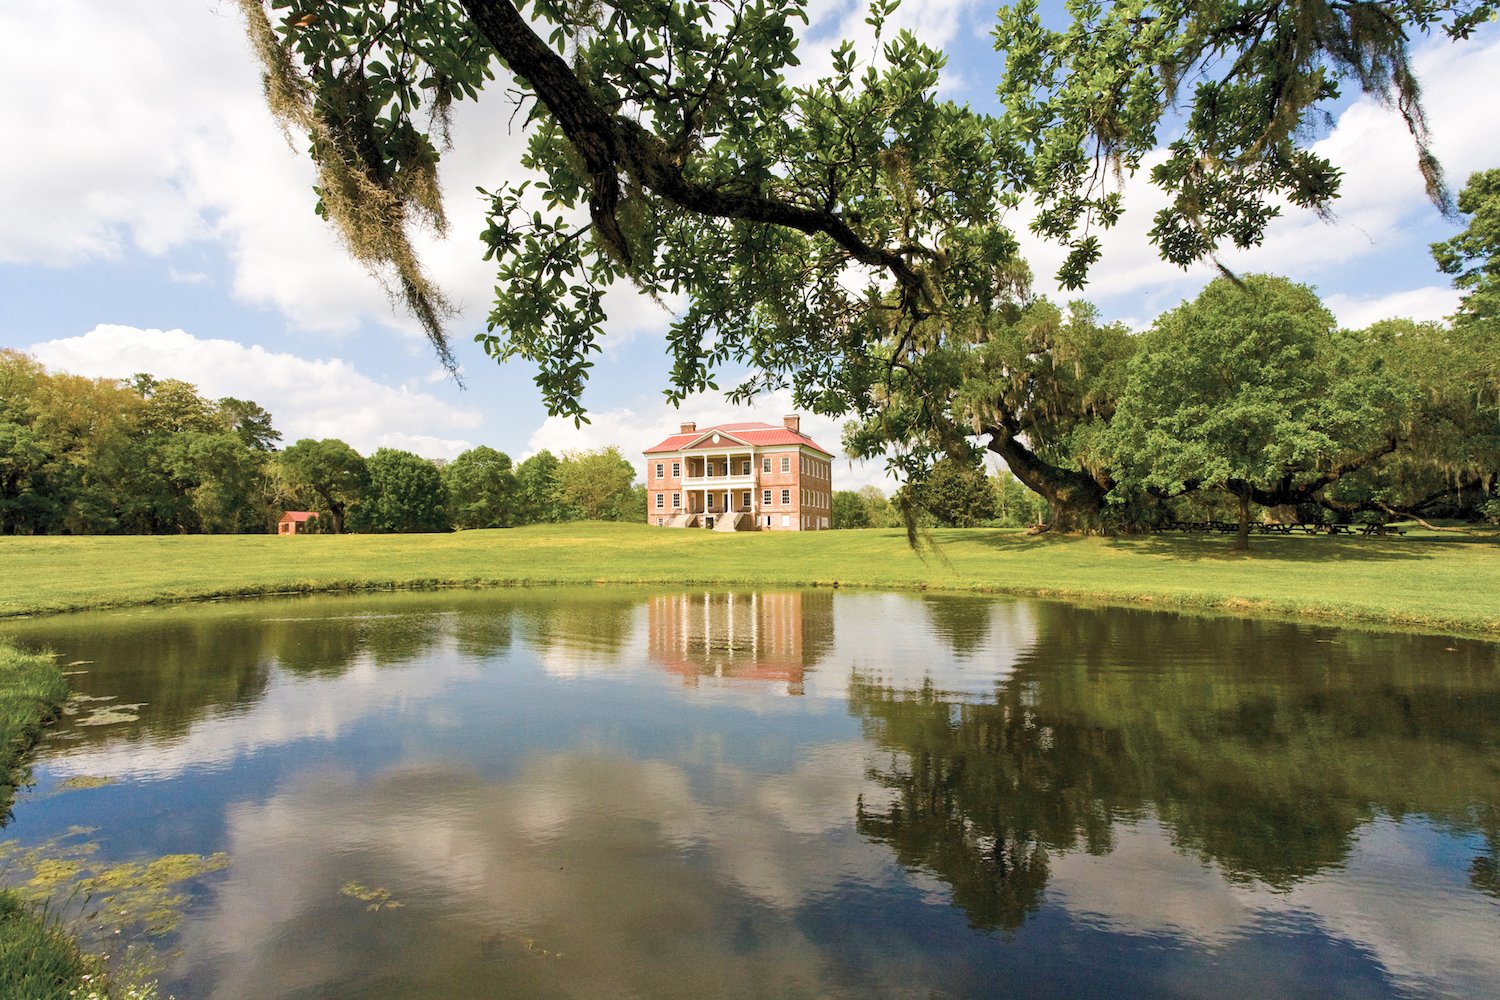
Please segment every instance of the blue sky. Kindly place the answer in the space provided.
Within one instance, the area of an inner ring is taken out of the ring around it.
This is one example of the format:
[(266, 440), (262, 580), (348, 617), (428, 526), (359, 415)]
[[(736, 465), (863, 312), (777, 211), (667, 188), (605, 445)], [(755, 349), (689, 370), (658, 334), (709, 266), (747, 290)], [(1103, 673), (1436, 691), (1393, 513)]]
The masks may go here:
[[(141, 370), (196, 382), (206, 395), (250, 397), (270, 409), (285, 438), (340, 436), (367, 454), (383, 444), (448, 458), (474, 444), (489, 444), (519, 458), (545, 447), (557, 451), (614, 444), (632, 458), (683, 420), (780, 419), (790, 401), (774, 395), (748, 410), (731, 408), (718, 396), (689, 401), (680, 413), (663, 403), (665, 312), (625, 291), (612, 302), (609, 337), (586, 398), (595, 422), (581, 429), (546, 414), (525, 364), (494, 364), (470, 341), (487, 312), (493, 274), (480, 257), (481, 204), (473, 188), (520, 176), (521, 136), (511, 132), (504, 102), (459, 108), (454, 150), (443, 164), (452, 233), (424, 245), (425, 262), (465, 310), (451, 328), (467, 388), (445, 377), (413, 323), (392, 311), (382, 287), (346, 258), (312, 209), (312, 167), (278, 132), (261, 100), (259, 77), (231, 0), (21, 0), (0, 6), (0, 69), (13, 96), (4, 113), (12, 143), (0, 166), (0, 345), (28, 350), (52, 369), (119, 378)], [(1342, 102), (1320, 147), (1347, 173), (1334, 224), (1291, 212), (1274, 226), (1264, 247), (1228, 259), (1236, 269), (1274, 271), (1314, 285), (1346, 326), (1399, 314), (1427, 320), (1451, 313), (1457, 296), (1433, 266), (1426, 245), (1454, 231), (1424, 199), (1412, 145), (1397, 118), (1366, 99)], [(1465, 45), (1420, 40), (1415, 50), (1437, 148), (1456, 190), (1471, 171), (1500, 165), (1493, 101), (1500, 90), (1500, 27), (1490, 24)], [(1125, 221), (1105, 238), (1105, 256), (1085, 294), (1109, 317), (1140, 325), (1198, 290), (1212, 275), (1206, 266), (1184, 272), (1159, 262), (1144, 235), (1159, 199), (1144, 181), (1130, 181)], [(910, 2), (895, 18), (950, 54), (946, 93), (980, 108), (992, 108), (1000, 63), (992, 48), (993, 0)], [(837, 37), (867, 38), (862, 3), (813, 0), (803, 71), (816, 76)], [(1025, 245), (1042, 289), (1061, 256), (1054, 248), (1029, 240)], [(837, 487), (884, 481), (882, 468), (839, 461)], [(838, 450), (837, 421), (812, 416), (803, 423), (826, 446)]]

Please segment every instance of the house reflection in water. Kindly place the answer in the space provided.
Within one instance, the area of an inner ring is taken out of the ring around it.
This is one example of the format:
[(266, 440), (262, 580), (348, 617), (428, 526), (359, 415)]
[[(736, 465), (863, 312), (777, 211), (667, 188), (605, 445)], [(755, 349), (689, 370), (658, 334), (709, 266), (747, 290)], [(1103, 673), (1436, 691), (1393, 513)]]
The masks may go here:
[(694, 687), (707, 678), (719, 683), (750, 682), (780, 686), (785, 695), (804, 694), (804, 675), (833, 644), (833, 595), (828, 591), (764, 593), (680, 593), (655, 595), (648, 599), (649, 654), (653, 660)]

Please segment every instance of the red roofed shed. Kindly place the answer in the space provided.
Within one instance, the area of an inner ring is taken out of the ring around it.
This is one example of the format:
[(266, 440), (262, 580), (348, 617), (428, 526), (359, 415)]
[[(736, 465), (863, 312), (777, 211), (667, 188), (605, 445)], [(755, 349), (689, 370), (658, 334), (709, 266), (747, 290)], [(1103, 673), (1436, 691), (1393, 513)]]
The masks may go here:
[(283, 514), (278, 523), (278, 535), (294, 535), (307, 531), (309, 523), (318, 519), (318, 512), (304, 511), (288, 511)]

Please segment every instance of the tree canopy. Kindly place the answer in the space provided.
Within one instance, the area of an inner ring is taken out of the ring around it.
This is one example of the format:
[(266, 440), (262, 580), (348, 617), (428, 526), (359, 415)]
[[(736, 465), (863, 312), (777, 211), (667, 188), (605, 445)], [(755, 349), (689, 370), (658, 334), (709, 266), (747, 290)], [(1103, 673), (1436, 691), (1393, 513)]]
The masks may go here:
[(1160, 316), (1130, 368), (1129, 382), (1108, 433), (1118, 476), (1131, 486), (1168, 496), (1211, 483), (1238, 498), (1240, 509), (1240, 546), (1248, 539), (1249, 503), (1297, 503), (1351, 470), (1397, 449), (1397, 430), (1412, 405), (1413, 387), (1394, 377), (1352, 337), (1339, 331), (1334, 319), (1310, 289), (1280, 278), (1249, 276), (1242, 287), (1224, 278), (1211, 283), (1194, 301)]
[(345, 442), (335, 439), (302, 439), (280, 454), (280, 464), (292, 484), (310, 491), (318, 497), (330, 515), (332, 531), (342, 533), (346, 526), (346, 515), (352, 505), (362, 499), (369, 487), (369, 471), (363, 458)]
[(410, 452), (391, 448), (379, 448), (365, 463), (368, 479), (367, 494), (357, 510), (357, 524), (363, 530), (382, 533), (443, 531), (450, 527), (447, 512), (448, 498), (443, 478), (434, 463)]
[(454, 361), (442, 326), (449, 306), (412, 251), (413, 226), (445, 227), (437, 175), (453, 100), (475, 100), (500, 77), (528, 134), (526, 183), (495, 185), (482, 247), (497, 269), (496, 297), (482, 342), (489, 355), (531, 359), (549, 412), (584, 418), (583, 389), (605, 325), (604, 291), (626, 281), (651, 296), (686, 296), (668, 332), (671, 400), (711, 386), (727, 366), (748, 370), (736, 394), (790, 386), (798, 405), (830, 414), (879, 410), (891, 375), (952, 341), (972, 341), (986, 316), (1025, 282), (1008, 216), (1027, 197), (1039, 208), (1031, 228), (1069, 248), (1059, 279), (1078, 288), (1099, 253), (1096, 229), (1115, 224), (1125, 207), (1109, 176), (1137, 169), (1181, 107), (1191, 106), (1153, 181), (1172, 196), (1152, 230), (1160, 254), (1180, 265), (1258, 242), (1283, 201), (1325, 212), (1338, 193), (1339, 173), (1310, 147), (1322, 108), (1350, 84), (1392, 106), (1407, 124), (1433, 201), (1448, 206), (1407, 53), (1412, 34), (1439, 31), (1461, 40), (1496, 11), (1496, 0), (1381, 0), (1359, 3), (1069, 1), (1065, 25), (1049, 27), (1033, 0), (1002, 8), (995, 37), (1002, 114), (984, 115), (937, 96), (944, 56), (910, 33), (885, 30), (894, 2), (874, 0), (868, 19), (879, 37), (874, 54), (839, 44), (827, 78), (793, 85), (805, 0), (626, 0), (586, 5), (550, 0), (241, 0), (273, 109), (290, 128), (307, 135), (319, 171), (318, 210), (336, 224), (354, 257), (387, 277), (450, 366)]
[(506, 527), (519, 523), (519, 497), (516, 476), (509, 456), (485, 445), (464, 452), (443, 468), (442, 473), (448, 496), (450, 520), (454, 527), (463, 529), (476, 528)]
[[(618, 449), (613, 446), (591, 452), (572, 452), (565, 454), (558, 467), (558, 481), (563, 501), (580, 512), (588, 520), (611, 519), (623, 497), (633, 499), (631, 488), (637, 473), (636, 467), (622, 456)], [(644, 519), (645, 510), (643, 505), (636, 518)]]

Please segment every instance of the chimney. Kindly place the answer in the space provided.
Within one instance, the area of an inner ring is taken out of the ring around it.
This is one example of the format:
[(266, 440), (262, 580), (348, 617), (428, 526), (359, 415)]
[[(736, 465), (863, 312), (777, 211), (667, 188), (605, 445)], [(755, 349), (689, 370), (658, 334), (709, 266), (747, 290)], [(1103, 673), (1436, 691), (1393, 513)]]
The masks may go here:
[(784, 426), (795, 433), (800, 433), (800, 415), (796, 414), (792, 414), (784, 417)]
[(684, 434), (696, 432), (696, 421), (687, 421), (681, 423), (680, 432)]

